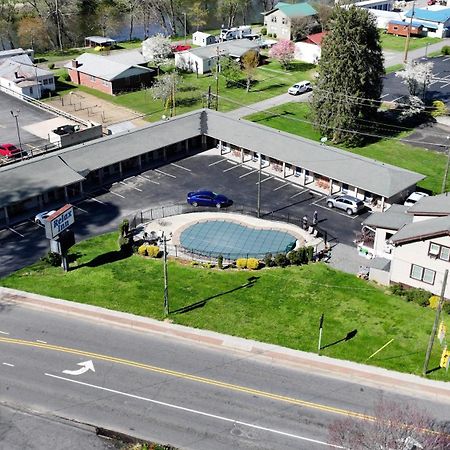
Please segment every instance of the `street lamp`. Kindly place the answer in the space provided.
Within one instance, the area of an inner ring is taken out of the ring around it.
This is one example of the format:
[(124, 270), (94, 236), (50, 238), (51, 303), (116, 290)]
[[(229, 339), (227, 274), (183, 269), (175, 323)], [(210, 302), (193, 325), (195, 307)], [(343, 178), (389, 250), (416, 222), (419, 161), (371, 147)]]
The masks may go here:
[(18, 120), (19, 112), (21, 111), (17, 110), (15, 113), (13, 110), (10, 110), (10, 114), (15, 118), (17, 134), (18, 136), (19, 145), (21, 157), (22, 161), (23, 159), (23, 152), (21, 140), (19, 125)]

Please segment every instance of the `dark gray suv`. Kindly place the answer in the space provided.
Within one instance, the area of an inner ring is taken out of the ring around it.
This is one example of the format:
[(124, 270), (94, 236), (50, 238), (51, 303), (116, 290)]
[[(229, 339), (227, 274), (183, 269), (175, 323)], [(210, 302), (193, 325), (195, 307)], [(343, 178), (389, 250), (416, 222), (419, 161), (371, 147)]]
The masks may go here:
[(364, 208), (364, 203), (357, 198), (349, 195), (340, 194), (336, 194), (332, 196), (326, 198), (326, 203), (329, 208), (337, 207), (336, 208), (344, 210), (348, 215), (352, 215), (361, 212)]

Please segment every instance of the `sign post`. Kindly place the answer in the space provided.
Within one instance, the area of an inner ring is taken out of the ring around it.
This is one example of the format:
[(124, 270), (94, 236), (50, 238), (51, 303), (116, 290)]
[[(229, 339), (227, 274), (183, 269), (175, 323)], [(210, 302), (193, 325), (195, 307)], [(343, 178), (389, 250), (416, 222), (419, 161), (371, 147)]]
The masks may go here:
[(324, 314), (323, 312), (320, 318), (319, 329), (319, 333), (318, 350), (318, 355), (320, 355), (321, 345), (322, 336), (323, 328)]

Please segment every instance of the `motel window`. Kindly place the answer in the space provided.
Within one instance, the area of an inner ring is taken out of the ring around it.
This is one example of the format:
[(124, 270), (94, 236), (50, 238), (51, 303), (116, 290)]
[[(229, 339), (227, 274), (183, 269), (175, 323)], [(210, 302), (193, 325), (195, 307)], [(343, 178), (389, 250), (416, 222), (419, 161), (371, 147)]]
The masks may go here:
[(48, 85), (50, 83), (49, 79), (43, 79), (43, 83), (44, 85)]
[(433, 285), (434, 284), (435, 276), (436, 272), (430, 269), (425, 268), (415, 264), (412, 264), (411, 267), (410, 278), (429, 284)]
[(104, 86), (108, 86), (109, 84), (107, 80), (103, 80), (102, 83)]
[(272, 17), (271, 20), (271, 22), (276, 23), (277, 22), (277, 18), (276, 17)]
[(440, 259), (446, 261), (450, 261), (450, 248), (436, 243), (431, 242), (429, 248), (428, 255), (432, 257)]

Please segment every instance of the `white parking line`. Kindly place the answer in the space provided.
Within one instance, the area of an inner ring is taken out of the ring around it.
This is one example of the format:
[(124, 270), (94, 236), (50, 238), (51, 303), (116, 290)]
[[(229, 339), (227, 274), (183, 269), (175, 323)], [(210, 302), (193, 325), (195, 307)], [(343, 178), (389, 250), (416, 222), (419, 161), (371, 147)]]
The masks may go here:
[(381, 98), (383, 98), (389, 95), (389, 93), (387, 94), (385, 94), (380, 97)]
[(118, 182), (123, 185), (131, 188), (136, 190), (140, 192), (142, 192), (142, 189), (140, 189), (136, 187), (126, 183), (122, 181)]
[(42, 340), (36, 340), (36, 342), (43, 343), (43, 344), (47, 344), (47, 342)]
[(12, 367), (16, 367), (12, 364), (3, 362), (2, 364), (6, 366)]
[(112, 194), (125, 199), (126, 197), (122, 195), (112, 191), (109, 191), (105, 189), (105, 191)]
[(23, 238), (26, 237), (12, 228), (8, 227), (9, 230)]
[(227, 169), (223, 170), (224, 173), (232, 170), (239, 167), (244, 167), (239, 164), (237, 164)]
[(390, 101), (394, 102), (403, 98), (405, 96), (401, 96), (399, 97), (398, 97)]
[(301, 191), (291, 196), (290, 198), (294, 198), (308, 191)]
[(441, 89), (446, 87), (450, 85), (450, 83), (447, 83), (443, 85), (442, 84)]
[[(261, 184), (266, 181), (274, 178), (274, 176), (270, 176), (266, 178), (262, 180), (261, 179)], [(258, 182), (255, 183), (258, 184)]]
[(182, 166), (174, 163), (171, 163), (171, 165), (184, 170), (187, 171), (191, 172), (192, 170), (188, 168)]
[(449, 60), (450, 60), (450, 57), (446, 57), (448, 58), (445, 58), (441, 61), (445, 62)]
[(253, 169), (255, 170), (251, 170), (247, 173), (240, 176), (238, 177), (241, 178), (245, 177), (247, 176), (258, 171), (258, 169)]
[(177, 178), (176, 176), (162, 171), (158, 169), (154, 169), (154, 171), (162, 174), (173, 178)]
[(103, 201), (99, 200), (98, 199), (93, 197), (87, 196), (89, 199), (101, 204), (106, 205), (106, 203), (102, 202)]
[(273, 191), (276, 191), (285, 187), (289, 186), (289, 184), (285, 182), (285, 183), (273, 189)]
[(8, 335), (11, 333), (8, 332), (0, 331), (0, 334)]
[(339, 210), (335, 208), (330, 208), (327, 206), (322, 205), (319, 203), (321, 199), (318, 199), (318, 200), (312, 203), (313, 204), (318, 207), (324, 209), (328, 211), (332, 211), (335, 213), (353, 220), (357, 219), (360, 216), (356, 215), (349, 215), (344, 212), (342, 212)]
[(139, 177), (149, 182), (159, 185), (160, 183), (156, 181), (150, 179), (142, 175), (136, 175)]
[(209, 167), (213, 166), (222, 162), (227, 161), (227, 158), (223, 158), (225, 159), (222, 159), (213, 163), (209, 164)]
[(88, 211), (86, 211), (86, 210), (79, 207), (75, 205), (73, 205), (73, 207), (85, 213), (88, 213)]

